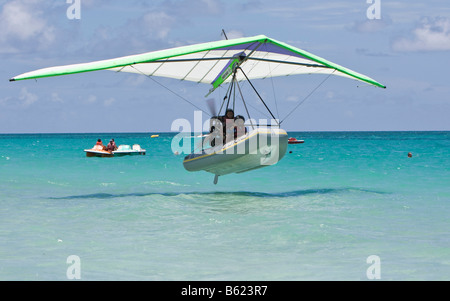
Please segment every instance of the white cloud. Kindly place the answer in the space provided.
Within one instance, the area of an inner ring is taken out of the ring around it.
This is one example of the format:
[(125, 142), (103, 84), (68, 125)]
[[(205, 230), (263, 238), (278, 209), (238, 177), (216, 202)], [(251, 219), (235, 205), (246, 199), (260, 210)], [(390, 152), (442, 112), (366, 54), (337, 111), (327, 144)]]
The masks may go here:
[(175, 19), (171, 16), (164, 12), (150, 12), (143, 16), (142, 21), (142, 28), (146, 29), (148, 34), (159, 39), (163, 39), (166, 38), (171, 29), (174, 22), (175, 24)]
[(35, 94), (32, 93), (27, 90), (27, 88), (23, 87), (20, 91), (18, 96), (8, 96), (1, 99), (0, 100), (0, 105), (11, 108), (27, 108), (33, 104), (38, 101), (39, 97)]
[(450, 18), (440, 17), (435, 18), (424, 18), (418, 26), (412, 31), (412, 37), (402, 37), (395, 40), (392, 44), (392, 49), (396, 51), (450, 51)]
[(29, 47), (37, 48), (38, 49), (48, 47), (55, 39), (55, 27), (49, 25), (43, 16), (43, 12), (40, 8), (42, 3), (40, 1), (22, 0), (12, 0), (2, 6), (0, 13), (0, 53), (14, 53), (19, 51), (19, 49), (23, 49), (25, 44)]
[(103, 103), (105, 107), (111, 106), (116, 100), (114, 99), (116, 98), (111, 98), (113, 97), (106, 99)]
[(89, 104), (93, 104), (96, 103), (97, 99), (97, 97), (93, 95), (89, 95), (89, 96), (85, 101), (85, 103)]
[(391, 24), (392, 22), (390, 18), (385, 17), (381, 19), (379, 19), (367, 20), (354, 22), (350, 29), (356, 31), (360, 33), (373, 33), (378, 32), (383, 30)]
[(22, 107), (28, 107), (34, 103), (38, 100), (38, 96), (30, 92), (28, 92), (27, 88), (22, 88), (20, 92), (19, 98)]
[(225, 31), (226, 35), (228, 39), (232, 39), (241, 38), (245, 36), (241, 31), (236, 30), (232, 30), (230, 31)]
[(52, 94), (51, 92), (51, 101), (54, 102), (60, 103), (64, 103), (63, 99), (61, 99), (61, 98), (57, 92), (53, 92)]
[[(170, 15), (163, 11), (159, 11), (153, 10), (138, 17), (129, 19), (125, 24), (118, 27), (113, 27), (109, 25), (101, 25), (95, 29), (94, 34), (87, 45), (83, 46), (78, 53), (85, 53), (92, 57), (92, 54), (101, 54), (101, 58), (119, 56), (128, 54), (148, 51), (162, 47), (156, 45), (163, 43), (166, 48), (168, 37), (177, 21), (175, 17)], [(118, 45), (126, 45), (126, 47), (118, 47)]]
[(212, 13), (215, 14), (220, 13), (221, 9), (221, 5), (220, 5), (219, 1), (213, 0), (201, 0), (201, 3), (206, 5), (207, 10)]
[(326, 94), (326, 98), (331, 99), (333, 99), (335, 97), (335, 93), (332, 91), (328, 91)]
[(297, 102), (299, 100), (299, 96), (295, 95), (291, 95), (286, 97), (286, 101), (291, 102)]

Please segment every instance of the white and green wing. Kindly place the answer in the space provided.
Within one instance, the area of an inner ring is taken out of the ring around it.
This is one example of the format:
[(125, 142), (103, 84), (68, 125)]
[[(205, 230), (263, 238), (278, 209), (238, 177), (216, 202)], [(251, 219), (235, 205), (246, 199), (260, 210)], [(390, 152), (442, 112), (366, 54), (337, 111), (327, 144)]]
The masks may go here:
[[(230, 81), (232, 72), (237, 67), (241, 67), (248, 79), (252, 79), (303, 74), (330, 74), (343, 76), (355, 79), (378, 87), (385, 88), (382, 84), (369, 77), (329, 61), (303, 50), (261, 35), (253, 37), (218, 41), (192, 45), (128, 56), (105, 60), (86, 63), (52, 67), (29, 72), (13, 77), (10, 81), (25, 80), (102, 70), (112, 70), (118, 72), (128, 72), (142, 74), (149, 76), (165, 77), (213, 85), (210, 92), (222, 84)], [(236, 73), (237, 81), (246, 80), (243, 73)]]

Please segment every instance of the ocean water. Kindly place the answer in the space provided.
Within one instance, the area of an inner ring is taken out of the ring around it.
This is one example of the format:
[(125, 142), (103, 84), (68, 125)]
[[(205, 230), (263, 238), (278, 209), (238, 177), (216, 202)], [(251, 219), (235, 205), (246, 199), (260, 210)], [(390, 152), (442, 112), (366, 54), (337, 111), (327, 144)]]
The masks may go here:
[[(278, 164), (242, 174), (233, 174), (221, 177), (217, 185), (213, 184), (214, 175), (204, 172), (187, 172), (182, 165), (183, 156), (171, 153), (172, 133), (160, 133), (158, 138), (149, 138), (154, 133), (86, 134), (0, 134), (0, 280), (69, 280), (68, 272), (76, 271), (80, 280), (224, 280), (282, 281), (287, 280), (370, 280), (374, 277), (383, 280), (450, 280), (450, 132), (290, 132), (289, 136), (306, 140), (303, 144), (289, 145), (288, 153)], [(139, 144), (148, 151), (146, 155), (110, 158), (87, 158), (83, 150), (92, 147), (99, 137), (105, 142), (114, 137), (118, 144)], [(68, 260), (71, 255), (77, 256), (75, 261)]]

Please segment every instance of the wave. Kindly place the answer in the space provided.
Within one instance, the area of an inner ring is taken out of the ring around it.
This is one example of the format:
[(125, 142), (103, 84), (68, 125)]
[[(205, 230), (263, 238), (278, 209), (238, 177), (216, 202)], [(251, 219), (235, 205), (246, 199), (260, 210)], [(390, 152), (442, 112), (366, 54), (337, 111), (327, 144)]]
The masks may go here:
[(213, 196), (228, 196), (233, 197), (237, 196), (267, 198), (276, 198), (293, 197), (314, 194), (322, 195), (327, 194), (339, 193), (358, 192), (380, 194), (387, 194), (388, 192), (372, 190), (361, 188), (355, 188), (349, 187), (347, 188), (326, 188), (310, 189), (281, 192), (275, 192), (271, 193), (265, 192), (237, 191), (225, 191), (203, 192), (154, 192), (132, 193), (113, 194), (109, 193), (98, 193), (57, 197), (49, 197), (49, 199), (57, 200), (72, 199), (105, 199), (131, 197), (146, 197), (154, 195), (169, 196), (167, 197), (184, 195)]

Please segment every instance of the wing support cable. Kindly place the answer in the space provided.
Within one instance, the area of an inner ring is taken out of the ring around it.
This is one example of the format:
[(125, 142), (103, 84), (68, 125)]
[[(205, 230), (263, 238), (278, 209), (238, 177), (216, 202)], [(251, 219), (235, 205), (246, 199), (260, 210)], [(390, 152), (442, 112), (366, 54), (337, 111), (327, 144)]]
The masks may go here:
[(268, 111), (272, 117), (277, 123), (278, 127), (280, 125), (279, 121), (276, 118), (271, 111), (262, 98), (259, 93), (253, 85), (252, 83), (245, 73), (242, 69), (243, 68), (238, 67), (235, 69), (239, 69), (245, 77), (246, 79), (257, 95)]
[(280, 122), (280, 124), (284, 122), (293, 112), (309, 98), (324, 82), (336, 71), (336, 69), (326, 77), (323, 81), (319, 83), (319, 85), (314, 88), (308, 95), (293, 108)]
[(145, 76), (153, 81), (160, 86), (164, 88), (170, 92), (193, 106), (206, 114), (211, 117), (212, 117), (211, 114), (205, 111), (194, 104), (185, 98), (169, 88), (161, 83), (157, 81), (151, 76), (146, 74), (142, 72), (138, 69), (133, 66), (134, 65), (128, 65), (131, 67), (136, 70), (141, 74)]

